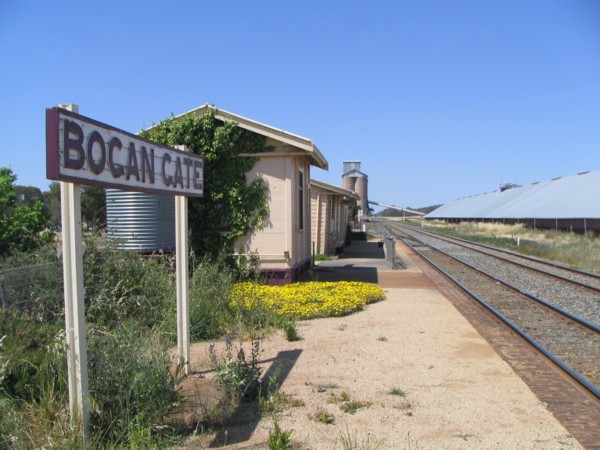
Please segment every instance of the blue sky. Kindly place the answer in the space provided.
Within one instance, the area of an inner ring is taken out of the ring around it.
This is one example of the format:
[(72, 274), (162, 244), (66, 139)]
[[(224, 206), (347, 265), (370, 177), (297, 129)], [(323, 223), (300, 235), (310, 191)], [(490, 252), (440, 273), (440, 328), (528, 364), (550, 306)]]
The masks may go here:
[(45, 108), (64, 103), (79, 103), (81, 114), (134, 133), (173, 114), (180, 114), (205, 103), (313, 139), (329, 162), (330, 171), (313, 170), (313, 178), (340, 186), (343, 160), (360, 160), (369, 180), (369, 199), (401, 206), (421, 207), (492, 190), (507, 182), (523, 184), (600, 168), (600, 2), (594, 0), (352, 1), (105, 1), (101, 2), (2, 0), (0, 4), (0, 131), (2, 138), (0, 166), (10, 166), (18, 177), (17, 183), (47, 189), (49, 181), (45, 179)]

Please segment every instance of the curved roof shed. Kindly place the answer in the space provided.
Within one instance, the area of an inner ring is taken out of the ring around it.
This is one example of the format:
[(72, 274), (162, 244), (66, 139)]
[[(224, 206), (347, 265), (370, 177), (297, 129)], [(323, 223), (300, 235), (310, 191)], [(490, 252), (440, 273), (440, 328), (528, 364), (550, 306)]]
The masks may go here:
[(584, 219), (600, 223), (600, 171), (593, 171), (581, 173), (577, 175), (549, 180), (515, 188), (465, 198), (452, 201), (426, 215), (425, 219), (462, 220), (485, 220), (518, 222), (554, 220), (556, 227), (559, 220), (567, 222), (561, 228), (569, 227), (573, 229), (573, 224)]

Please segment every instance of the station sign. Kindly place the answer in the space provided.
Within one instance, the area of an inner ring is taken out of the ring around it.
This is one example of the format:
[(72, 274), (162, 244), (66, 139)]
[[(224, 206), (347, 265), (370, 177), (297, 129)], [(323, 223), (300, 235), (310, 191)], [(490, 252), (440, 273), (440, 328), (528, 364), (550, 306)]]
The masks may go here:
[(201, 197), (203, 193), (203, 160), (201, 156), (163, 145), (61, 108), (51, 108), (46, 110), (46, 167), (48, 179), (83, 184), (90, 184), (104, 187), (190, 197)]

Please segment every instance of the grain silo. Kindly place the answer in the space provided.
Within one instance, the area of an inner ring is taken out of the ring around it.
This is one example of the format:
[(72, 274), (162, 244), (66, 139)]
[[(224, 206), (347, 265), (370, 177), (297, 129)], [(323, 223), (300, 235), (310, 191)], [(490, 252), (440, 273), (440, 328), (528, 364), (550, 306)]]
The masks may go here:
[(163, 250), (169, 251), (175, 249), (175, 214), (174, 197), (156, 194), (150, 194), (141, 192), (123, 191), (116, 189), (106, 189), (107, 222), (107, 236), (113, 241), (115, 248), (151, 252)]
[(363, 215), (368, 215), (368, 177), (363, 174), (363, 176), (358, 176), (356, 179), (356, 187), (355, 191), (359, 197), (359, 203), (360, 207), (363, 212)]
[(368, 206), (368, 176), (360, 171), (361, 165), (361, 161), (343, 161), (343, 167), (344, 171), (342, 176), (343, 184), (343, 188), (349, 190), (356, 192), (358, 194), (359, 198), (358, 204), (361, 211), (359, 213), (360, 216), (367, 216), (369, 211)]

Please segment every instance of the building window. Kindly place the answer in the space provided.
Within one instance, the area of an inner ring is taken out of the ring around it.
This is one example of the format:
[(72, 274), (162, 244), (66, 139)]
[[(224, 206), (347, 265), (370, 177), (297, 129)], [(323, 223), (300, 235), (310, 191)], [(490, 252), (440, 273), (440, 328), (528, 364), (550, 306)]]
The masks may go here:
[(304, 230), (304, 173), (300, 169), (298, 178), (299, 182), (298, 187), (299, 217), (299, 230)]

